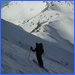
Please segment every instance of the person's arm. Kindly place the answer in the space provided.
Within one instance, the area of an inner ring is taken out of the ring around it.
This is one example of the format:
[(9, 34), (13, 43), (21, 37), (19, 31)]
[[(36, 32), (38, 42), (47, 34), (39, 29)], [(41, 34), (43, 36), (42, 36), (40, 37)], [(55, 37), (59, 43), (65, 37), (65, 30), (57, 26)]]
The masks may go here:
[(33, 52), (37, 51), (34, 49), (34, 51), (32, 47), (30, 48)]

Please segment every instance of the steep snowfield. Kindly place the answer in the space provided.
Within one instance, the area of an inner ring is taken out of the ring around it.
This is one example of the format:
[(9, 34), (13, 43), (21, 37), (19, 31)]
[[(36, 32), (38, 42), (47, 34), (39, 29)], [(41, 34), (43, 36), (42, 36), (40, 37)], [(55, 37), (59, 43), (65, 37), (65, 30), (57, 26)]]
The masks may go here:
[[(26, 74), (31, 73), (48, 73), (42, 69), (35, 64), (30, 60), (33, 58), (28, 59), (29, 52), (26, 50), (18, 46), (11, 43), (4, 39), (2, 39), (3, 44), (1, 45), (3, 45), (2, 50), (3, 54), (2, 55), (2, 64), (3, 62), (2, 67), (2, 73), (8, 73), (6, 74), (11, 73), (16, 73), (14, 74), (18, 73), (16, 74), (20, 73), (21, 74), (28, 73)], [(59, 63), (59, 66), (58, 63), (53, 62), (45, 58), (44, 57), (45, 62), (44, 63), (47, 69), (49, 69), (49, 73), (65, 73), (63, 72), (68, 73), (72, 72), (70, 71), (72, 70), (69, 70), (63, 66), (62, 67)], [(61, 67), (62, 70), (60, 70)], [(31, 56), (33, 56), (32, 54)]]
[[(74, 19), (73, 15), (74, 11), (73, 12), (74, 7), (73, 9), (73, 4), (70, 2), (52, 2), (51, 4), (51, 2), (47, 4), (42, 2), (37, 2), (39, 1), (35, 2), (34, 1), (32, 2), (33, 1), (29, 2), (21, 2), (23, 1), (19, 2), (14, 1), (10, 2), (8, 6), (6, 6), (3, 8), (2, 9), (2, 19), (6, 20), (15, 24), (19, 25), (28, 32), (30, 32), (35, 28), (36, 28), (38, 22), (40, 22), (42, 26), (37, 29), (40, 29), (40, 31), (36, 33), (33, 33), (38, 36), (39, 36), (41, 32), (41, 30), (44, 31), (48, 29), (43, 26), (51, 26), (56, 29), (61, 36), (62, 37), (67, 40), (69, 40), (73, 45), (74, 43), (73, 37), (74, 32), (74, 28), (73, 19)], [(43, 12), (41, 11), (46, 10)], [(42, 33), (46, 34), (43, 32), (42, 32)], [(41, 36), (40, 36), (40, 37), (44, 38)], [(50, 35), (50, 32), (49, 33)]]
[[(2, 18), (6, 20), (6, 18), (8, 22), (9, 21), (16, 24), (19, 24), (19, 22), (23, 22), (25, 20), (26, 21), (33, 17), (39, 13), (42, 12), (40, 11), (44, 9), (46, 4), (42, 2), (34, 1), (33, 2), (31, 1), (27, 2), (27, 1), (22, 2), (22, 1), (17, 2), (16, 0), (15, 2), (13, 1), (11, 2), (10, 2), (8, 6), (5, 6), (2, 10), (2, 15), (3, 13)], [(16, 7), (15, 8), (15, 6), (16, 6)], [(34, 13), (34, 14), (33, 15), (33, 13)]]
[[(35, 47), (35, 43), (37, 42), (41, 42), (43, 43), (45, 52), (43, 56), (43, 59), (46, 69), (47, 67), (51, 74), (52, 73), (73, 73), (73, 69), (74, 63), (73, 64), (74, 58), (73, 59), (74, 47), (73, 49), (74, 41), (74, 31), (73, 18), (74, 20), (73, 13), (73, 3), (71, 2), (47, 2), (49, 3), (41, 2), (26, 2), (18, 1), (13, 1), (9, 3), (9, 5), (4, 7), (1, 12), (2, 14), (2, 67), (2, 73), (47, 73), (32, 62), (32, 59), (36, 59), (34, 53), (31, 52), (30, 58), (28, 58), (29, 53), (30, 49), (30, 45), (31, 46)], [(6, 70), (8, 66), (8, 68), (10, 69)], [(12, 63), (13, 61), (13, 65)]]
[[(2, 42), (2, 67), (3, 65), (2, 69), (2, 73), (47, 73), (43, 71), (42, 70), (42, 69), (38, 71), (37, 70), (41, 68), (36, 68), (36, 66), (38, 65), (34, 65), (32, 61), (32, 59), (35, 59), (36, 60), (34, 53), (31, 52), (30, 58), (28, 58), (29, 54), (30, 46), (31, 46), (35, 47), (35, 43), (38, 42), (42, 42), (44, 46), (45, 52), (44, 56), (43, 54), (43, 59), (46, 69), (47, 67), (51, 74), (52, 73), (72, 73), (73, 71), (73, 53), (70, 52), (65, 49), (73, 49), (73, 45), (69, 42), (63, 39), (65, 41), (64, 43), (65, 45), (63, 49), (59, 44), (60, 43), (50, 42), (46, 41), (29, 33), (25, 31), (25, 30), (18, 26), (3, 20), (2, 21), (2, 39), (3, 37)], [(6, 70), (7, 66), (10, 69)], [(36, 71), (34, 71), (34, 69), (35, 67), (36, 69)], [(22, 72), (18, 71), (20, 70), (24, 71)], [(68, 48), (65, 47), (68, 46)], [(25, 63), (26, 67), (24, 65)], [(30, 68), (29, 70), (27, 69)], [(11, 63), (12, 62), (14, 63)], [(20, 69), (17, 69), (18, 68)]]

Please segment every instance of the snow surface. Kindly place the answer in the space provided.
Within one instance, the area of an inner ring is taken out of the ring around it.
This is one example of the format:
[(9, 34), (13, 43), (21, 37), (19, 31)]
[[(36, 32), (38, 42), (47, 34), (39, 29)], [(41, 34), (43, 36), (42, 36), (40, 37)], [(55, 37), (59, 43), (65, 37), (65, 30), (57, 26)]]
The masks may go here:
[(74, 10), (73, 5), (74, 7), (73, 3), (68, 1), (68, 2), (61, 1), (61, 2), (42, 2), (37, 1), (35, 2), (29, 1), (31, 2), (23, 1), (11, 1), (7, 6), (3, 7), (1, 11), (2, 14), (1, 19), (2, 17), (2, 73), (23, 73), (21, 74), (28, 73), (48, 73), (42, 69), (35, 64), (34, 64), (32, 60), (35, 59), (36, 61), (36, 57), (34, 53), (32, 51), (29, 58), (30, 46), (31, 48), (31, 46), (35, 48), (35, 43), (38, 42), (42, 42), (44, 46), (45, 53), (43, 55), (43, 59), (45, 67), (49, 70), (49, 73), (73, 73), (74, 65), (73, 61), (74, 61), (74, 41), (74, 23), (73, 25), (74, 20), (73, 13), (74, 13), (73, 8)]
[[(7, 19), (7, 20), (12, 22), (18, 24), (19, 21), (22, 21), (27, 20), (39, 13), (41, 12), (41, 9), (42, 11), (44, 7), (45, 9), (45, 3), (36, 1), (31, 2), (33, 1), (26, 2), (28, 1), (21, 2), (23, 1), (21, 1), (17, 2), (16, 0), (15, 2), (13, 1), (8, 3), (10, 4), (9, 5), (4, 7), (2, 10), (2, 12), (3, 16), (2, 14), (3, 19)], [(15, 6), (16, 6), (16, 7), (15, 8)], [(33, 13), (34, 13), (34, 14), (33, 15)]]

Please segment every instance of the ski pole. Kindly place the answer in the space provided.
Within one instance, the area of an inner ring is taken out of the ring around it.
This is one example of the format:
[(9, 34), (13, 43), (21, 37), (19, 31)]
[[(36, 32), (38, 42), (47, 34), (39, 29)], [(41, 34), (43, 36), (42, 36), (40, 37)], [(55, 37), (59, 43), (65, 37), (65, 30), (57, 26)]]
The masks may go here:
[(30, 58), (31, 50), (32, 49), (30, 49), (28, 57), (28, 60)]

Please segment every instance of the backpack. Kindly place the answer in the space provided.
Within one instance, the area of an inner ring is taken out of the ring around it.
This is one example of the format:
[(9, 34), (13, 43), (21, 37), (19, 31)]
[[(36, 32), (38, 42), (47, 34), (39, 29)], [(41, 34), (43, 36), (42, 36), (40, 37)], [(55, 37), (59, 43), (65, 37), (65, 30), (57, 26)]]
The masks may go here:
[(43, 45), (44, 44), (40, 43), (36, 46), (35, 50), (36, 48), (36, 53), (41, 55), (42, 54), (44, 53)]

